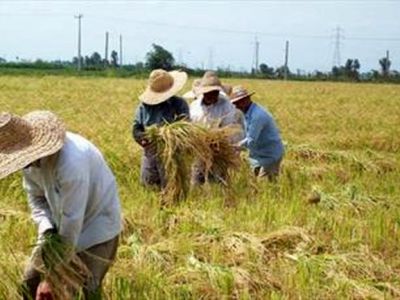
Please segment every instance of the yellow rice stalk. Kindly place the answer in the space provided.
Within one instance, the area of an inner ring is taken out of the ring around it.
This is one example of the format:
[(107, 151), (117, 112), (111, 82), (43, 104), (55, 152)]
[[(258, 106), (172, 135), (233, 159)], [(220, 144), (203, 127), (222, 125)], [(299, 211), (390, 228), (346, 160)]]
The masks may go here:
[(68, 299), (72, 299), (78, 294), (88, 278), (91, 276), (90, 272), (73, 249), (64, 243), (58, 235), (52, 235), (45, 237), (44, 243), (40, 247), (41, 262), (37, 270), (42, 273), (43, 279), (49, 283), (52, 291), (53, 298), (57, 300)]
[[(232, 127), (214, 128), (206, 128), (199, 124), (196, 124), (185, 121), (180, 121), (169, 124), (160, 127), (154, 126), (149, 127), (146, 132), (147, 138), (154, 143), (157, 155), (161, 160), (164, 165), (167, 183), (163, 193), (163, 201), (167, 204), (171, 204), (185, 198), (189, 191), (191, 175), (191, 168), (195, 160), (200, 162), (205, 168), (205, 173), (214, 172), (212, 173), (219, 174), (239, 167), (240, 161), (230, 140), (236, 129)], [(227, 178), (223, 182), (228, 185)]]

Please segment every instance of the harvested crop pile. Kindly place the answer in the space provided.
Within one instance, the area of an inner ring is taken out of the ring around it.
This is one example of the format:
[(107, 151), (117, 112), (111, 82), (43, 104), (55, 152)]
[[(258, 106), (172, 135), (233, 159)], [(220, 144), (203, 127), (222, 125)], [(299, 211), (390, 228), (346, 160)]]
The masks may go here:
[[(204, 168), (207, 182), (209, 174), (217, 174), (238, 168), (240, 164), (239, 156), (236, 151), (231, 142), (232, 135), (238, 130), (234, 127), (212, 128), (206, 128), (201, 125), (190, 123), (186, 121), (181, 121), (159, 127), (153, 126), (149, 127), (146, 132), (148, 139), (154, 143), (157, 156), (161, 158), (164, 166), (167, 180), (166, 186), (163, 192), (163, 202), (166, 204), (171, 204), (187, 197), (190, 186), (191, 172), (192, 165), (195, 161), (199, 162)], [(225, 186), (229, 186), (229, 171), (228, 178), (223, 178), (223, 182)]]

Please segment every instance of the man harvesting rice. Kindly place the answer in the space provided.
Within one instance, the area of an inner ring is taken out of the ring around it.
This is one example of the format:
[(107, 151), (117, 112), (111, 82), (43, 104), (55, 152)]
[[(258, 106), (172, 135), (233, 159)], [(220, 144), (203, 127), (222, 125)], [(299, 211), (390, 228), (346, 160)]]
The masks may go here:
[(182, 98), (175, 96), (183, 87), (187, 80), (187, 75), (185, 72), (175, 71), (168, 72), (162, 69), (158, 69), (151, 72), (146, 90), (139, 96), (140, 104), (136, 112), (135, 118), (133, 122), (133, 136), (136, 142), (143, 147), (144, 151), (141, 167), (141, 180), (144, 185), (155, 185), (163, 189), (166, 184), (165, 171), (161, 161), (155, 152), (154, 145), (146, 136), (146, 128), (152, 125), (162, 125), (186, 118), (189, 118), (189, 108), (187, 103)]
[(240, 86), (234, 86), (231, 96), (231, 102), (245, 114), (246, 126), (246, 137), (237, 145), (247, 148), (249, 151), (249, 160), (256, 176), (264, 177), (265, 176), (272, 180), (278, 176), (284, 152), (284, 148), (279, 131), (271, 113), (261, 107), (252, 101), (251, 96), (255, 93), (250, 93), (244, 88)]
[[(35, 111), (21, 117), (8, 113), (0, 113), (0, 179), (23, 168), (23, 184), (28, 196), (29, 204), (32, 210), (32, 217), (38, 228), (39, 242), (24, 273), (23, 299), (52, 299), (57, 289), (66, 290), (70, 288), (51, 284), (54, 279), (51, 274), (43, 273), (43, 261), (46, 267), (46, 258), (51, 257), (50, 252), (56, 250), (49, 247), (49, 241), (59, 241), (71, 250), (58, 253), (63, 259), (53, 270), (62, 265), (69, 265), (77, 254), (88, 273), (82, 283), (86, 297), (99, 297), (102, 281), (116, 255), (119, 234), (121, 230), (120, 206), (115, 179), (99, 150), (91, 143), (81, 136), (66, 131), (61, 120), (50, 111)], [(49, 277), (41, 282), (44, 275)]]
[[(191, 120), (194, 122), (203, 124), (209, 127), (216, 127), (235, 126), (239, 128), (236, 134), (232, 136), (232, 143), (237, 142), (243, 138), (243, 134), (242, 130), (244, 127), (242, 113), (233, 106), (223, 92), (223, 88), (220, 81), (215, 72), (211, 71), (207, 71), (204, 75), (196, 89), (197, 99), (191, 104), (190, 109)], [(193, 180), (194, 184), (199, 184), (204, 183), (206, 175), (203, 166), (197, 163), (194, 169)], [(226, 174), (211, 174), (214, 179), (220, 180), (225, 178)]]

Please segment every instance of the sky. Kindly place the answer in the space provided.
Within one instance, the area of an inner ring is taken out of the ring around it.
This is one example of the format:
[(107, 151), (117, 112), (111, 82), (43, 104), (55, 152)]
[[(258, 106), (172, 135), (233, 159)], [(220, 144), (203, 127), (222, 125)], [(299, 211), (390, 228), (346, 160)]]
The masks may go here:
[(389, 51), (393, 69), (400, 70), (400, 1), (371, 0), (357, 1), (352, 0), (276, 1), (166, 1), (71, 1), (52, 0), (44, 1), (8, 1), (0, 0), (0, 57), (13, 61), (17, 59), (34, 60), (38, 58), (49, 60), (71, 60), (77, 53), (78, 22), (74, 15), (82, 14), (82, 55), (89, 55), (95, 51), (104, 56), (105, 32), (108, 31), (110, 36), (110, 52), (114, 49), (119, 51), (119, 35), (123, 37), (123, 64), (143, 61), (153, 42), (172, 52), (177, 62), (186, 64), (191, 67), (202, 67), (212, 69), (219, 67), (230, 68), (234, 70), (249, 70), (255, 63), (255, 38), (259, 43), (259, 61), (275, 68), (284, 64), (285, 42), (289, 40), (289, 67), (292, 72), (312, 72), (316, 70), (328, 71), (333, 67), (336, 31), (336, 27), (340, 27), (340, 56), (342, 65), (348, 57), (359, 59), (363, 73), (379, 67), (378, 61)]

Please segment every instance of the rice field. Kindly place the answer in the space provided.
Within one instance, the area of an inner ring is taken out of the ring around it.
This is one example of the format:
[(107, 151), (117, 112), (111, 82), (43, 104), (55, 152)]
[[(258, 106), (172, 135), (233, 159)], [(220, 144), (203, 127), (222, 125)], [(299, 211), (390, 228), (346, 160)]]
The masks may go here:
[[(117, 178), (124, 216), (124, 230), (116, 263), (106, 277), (104, 287), (105, 299), (400, 299), (400, 86), (340, 83), (310, 83), (228, 79), (224, 83), (241, 84), (256, 92), (252, 99), (270, 109), (277, 121), (287, 148), (281, 176), (277, 184), (254, 180), (245, 167), (232, 178), (232, 193), (227, 195), (220, 185), (210, 184), (192, 189), (186, 201), (161, 209), (159, 192), (142, 188), (139, 182), (141, 149), (131, 138), (131, 123), (138, 96), (145, 86), (145, 80), (100, 78), (2, 76), (0, 80), (0, 110), (23, 114), (36, 109), (52, 110), (64, 119), (69, 129), (90, 139), (101, 149)], [(18, 299), (18, 282), (35, 240), (36, 232), (21, 185), (20, 173), (0, 181), (0, 299)]]

